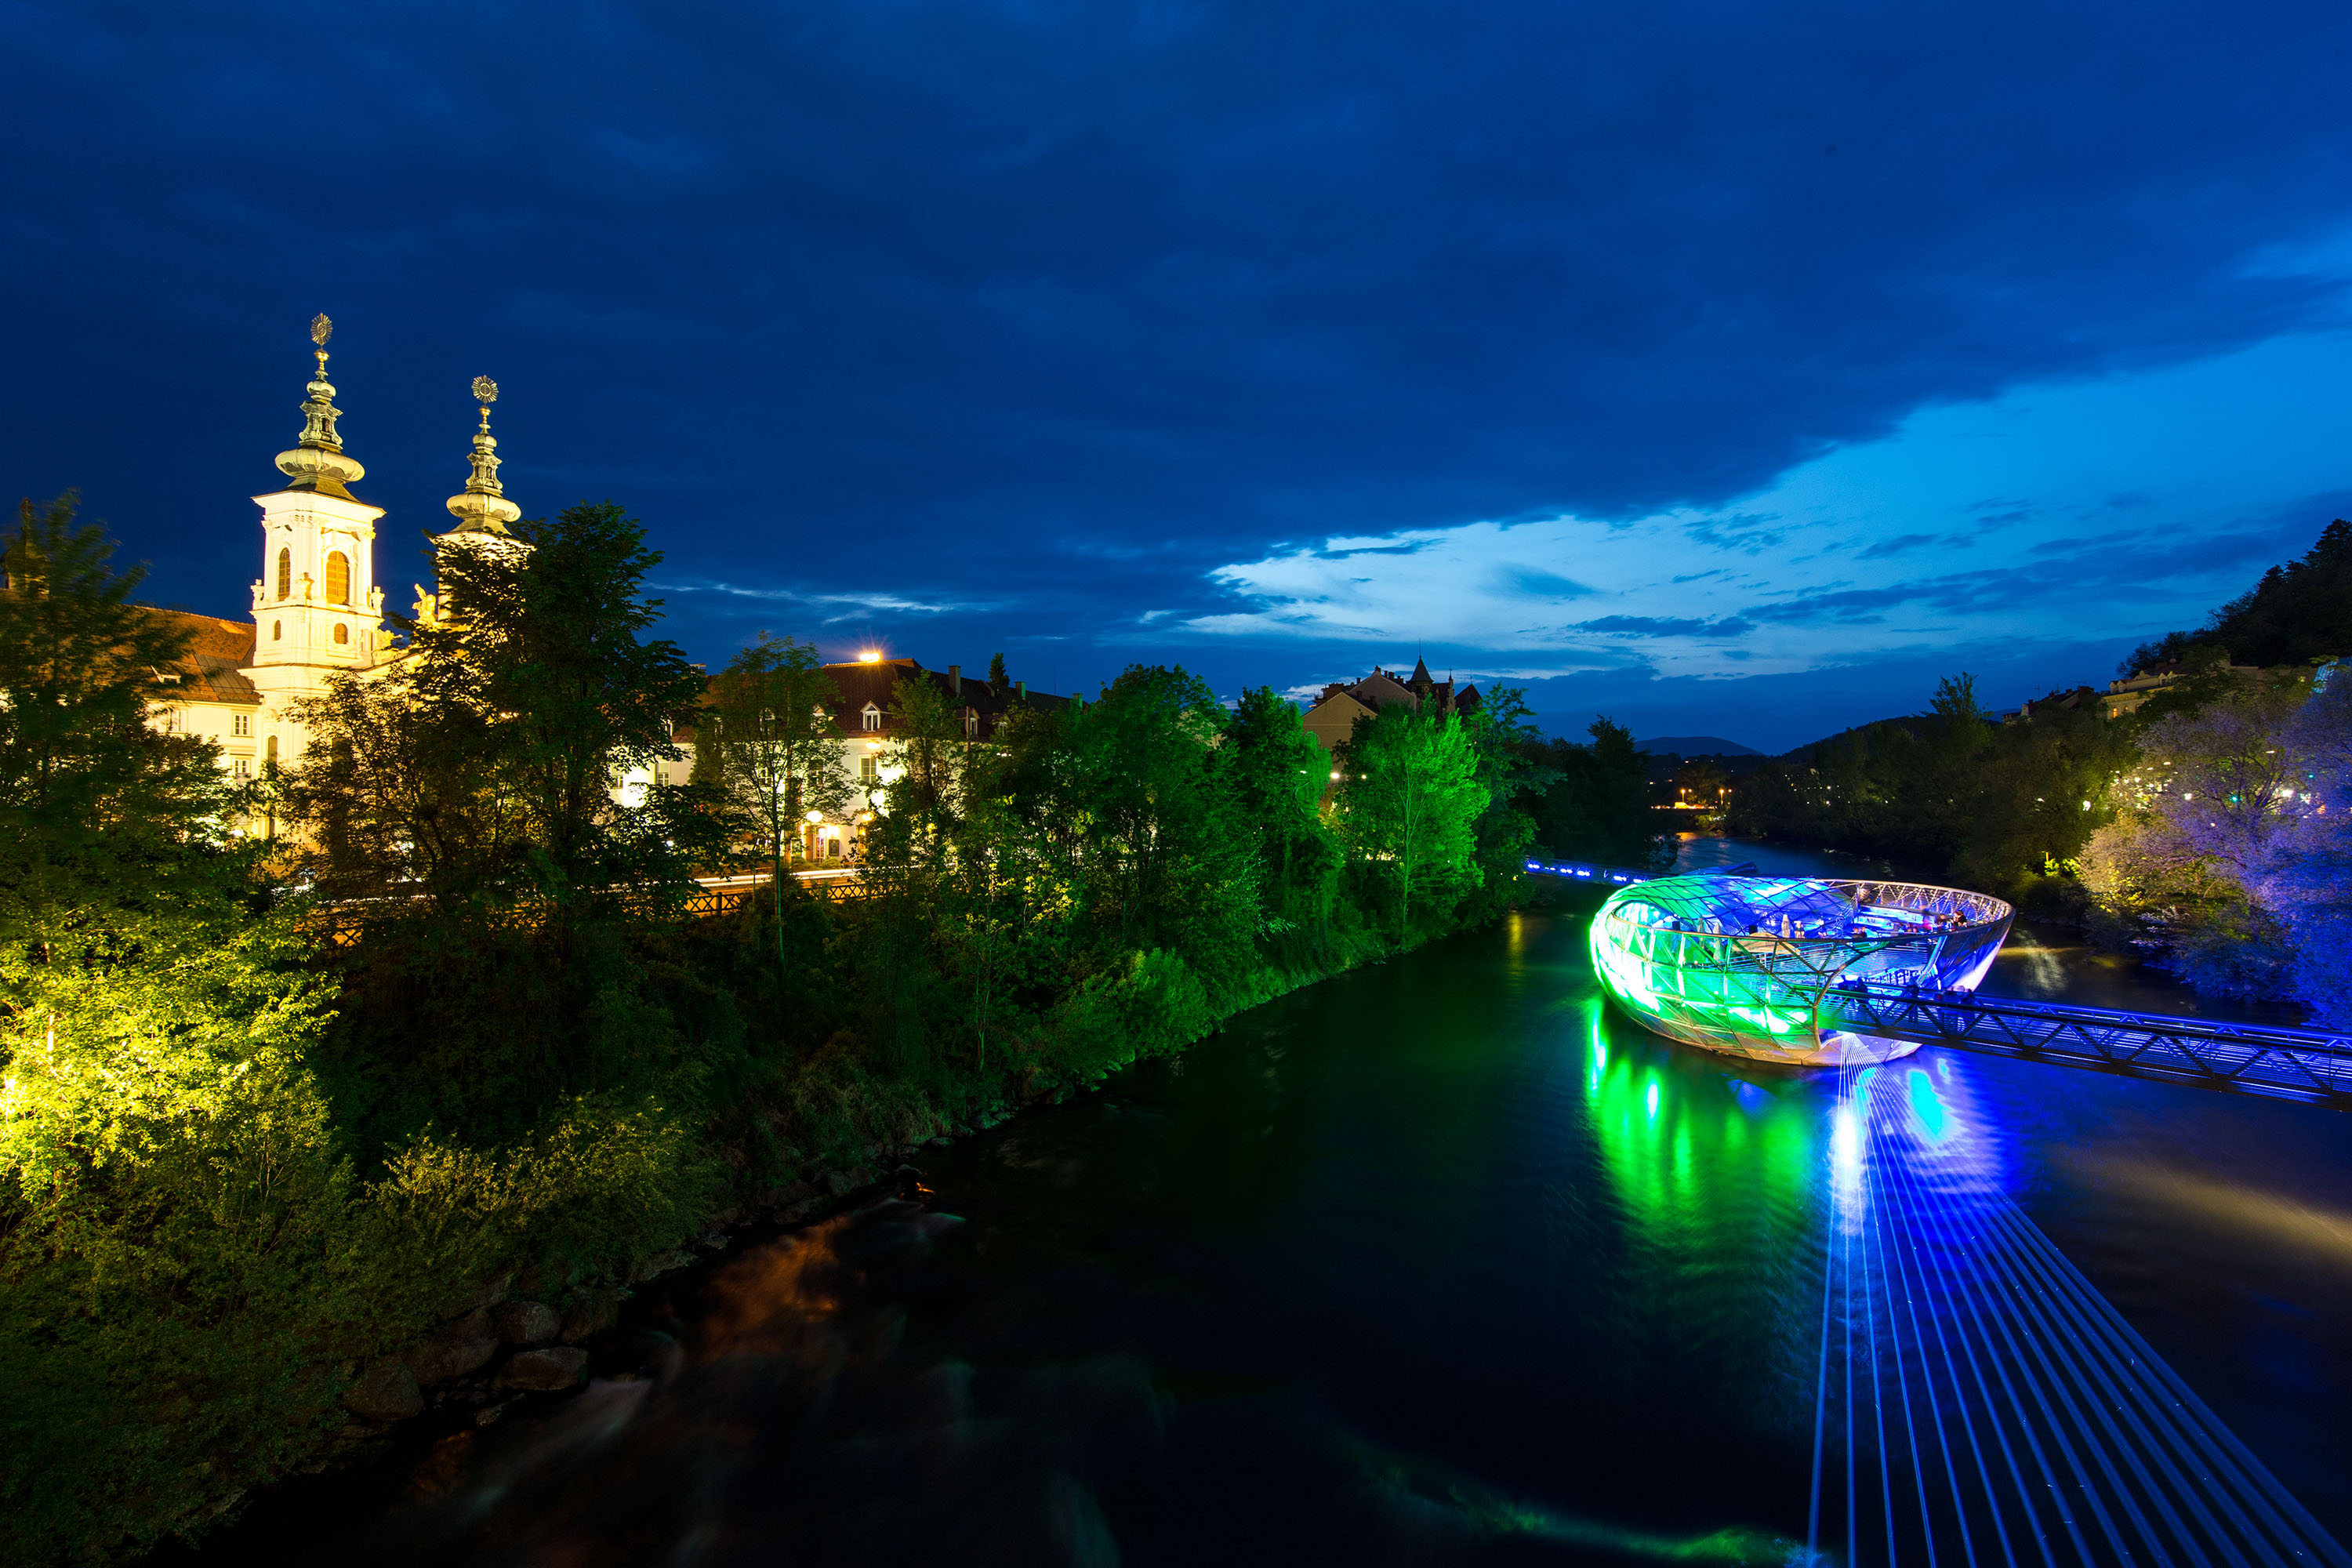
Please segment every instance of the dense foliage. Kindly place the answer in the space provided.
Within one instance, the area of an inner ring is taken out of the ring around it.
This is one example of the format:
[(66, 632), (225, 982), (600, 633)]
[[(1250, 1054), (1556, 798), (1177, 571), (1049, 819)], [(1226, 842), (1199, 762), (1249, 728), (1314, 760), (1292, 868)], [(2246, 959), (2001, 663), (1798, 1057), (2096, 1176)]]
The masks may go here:
[(2178, 677), (2134, 711), (2110, 721), (2095, 700), (2039, 706), (2018, 722), (1988, 723), (1965, 675), (1944, 681), (1927, 712), (1858, 727), (1761, 768), (1738, 786), (1727, 823), (1732, 832), (1885, 857), (1905, 871), (1948, 879), (2004, 896), (2034, 911), (2084, 923), (2103, 939), (2171, 968), (2210, 994), (2296, 999), (2328, 1019), (2352, 1017), (2352, 978), (2342, 967), (2352, 926), (2352, 826), (2344, 738), (2347, 681), (2323, 691), (2316, 659), (2352, 642), (2352, 524), (2334, 522), (2302, 561), (2269, 572), (2254, 588), (2218, 611), (2205, 631), (2158, 639), (2126, 662), (2126, 675), (2165, 660)]
[(1664, 869), (1673, 859), (1673, 837), (1661, 830), (1653, 791), (1647, 781), (1647, 755), (1637, 750), (1631, 731), (1603, 716), (1589, 725), (1590, 742), (1580, 743), (1560, 739), (1528, 743), (1524, 752), (1540, 781), (1540, 793), (1531, 811), (1537, 843), (1554, 857), (1643, 870)]
[(2257, 668), (2306, 662), (2314, 658), (2352, 653), (2352, 521), (2332, 521), (2310, 551), (2298, 560), (2271, 567), (2255, 585), (2215, 612), (2205, 626), (2194, 632), (2176, 632), (2143, 645), (2125, 660), (2120, 673), (2129, 674), (2164, 661), (2181, 662), (2201, 654), (2224, 654), (2234, 663)]
[[(233, 795), (210, 747), (147, 722), (182, 649), (129, 599), (103, 538), (61, 504), (25, 514), (0, 599), (0, 1487), (15, 1559), (126, 1549), (197, 1529), (252, 1485), (358, 1435), (338, 1403), (358, 1369), (464, 1306), (487, 1273), (520, 1266), (548, 1295), (614, 1282), (739, 1206), (821, 1169), (851, 1170), (1000, 1106), (1184, 1044), (1259, 998), (1489, 915), (1515, 895), (1538, 805), (1565, 821), (1559, 764), (1507, 689), (1471, 717), (1387, 709), (1330, 758), (1271, 689), (1226, 707), (1181, 668), (1134, 667), (1086, 704), (1021, 705), (986, 742), (970, 740), (934, 682), (902, 682), (854, 896), (815, 896), (787, 877), (723, 917), (689, 911), (698, 874), (788, 865), (802, 814), (851, 805), (839, 742), (821, 717), (827, 679), (806, 645), (765, 636), (711, 682), (656, 637), (641, 531), (614, 507), (590, 507), (442, 548), (440, 609), (389, 668), (338, 681), (307, 712), (314, 741), (299, 765)], [(697, 736), (694, 782), (677, 783), (677, 734)]]

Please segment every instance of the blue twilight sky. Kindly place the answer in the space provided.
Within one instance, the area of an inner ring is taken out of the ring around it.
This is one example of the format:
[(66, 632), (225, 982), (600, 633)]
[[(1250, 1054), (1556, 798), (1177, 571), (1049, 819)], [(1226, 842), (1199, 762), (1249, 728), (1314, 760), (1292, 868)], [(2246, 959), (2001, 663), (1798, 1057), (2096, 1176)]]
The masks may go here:
[(1646, 734), (1714, 732), (1771, 751), (1925, 701), (1938, 674), (1966, 668), (1997, 705), (2109, 673), (2120, 652), (2201, 616), (2352, 507), (2346, 389), (2352, 368), (2352, 9), (2338, 4), (1396, 4), (1382, 0), (804, 0), (784, 5), (177, 5), (0, 1), (10, 76), (0, 206), (12, 372), (0, 385), (0, 457), (19, 495), (75, 487), (155, 574), (151, 597), (239, 616), (259, 563), (253, 496), (297, 431), (311, 313), (331, 312), (344, 431), (384, 521), (378, 570), (400, 605), (464, 471), (472, 375), (495, 375), (506, 479), (528, 515), (611, 497), (647, 522), (677, 639), (714, 665), (761, 627), (979, 667), (996, 650), (1037, 687), (1089, 691), (1129, 661), (1182, 661), (1217, 686), (1304, 689), (1385, 661), (1520, 682), (1562, 731), (1604, 710)]

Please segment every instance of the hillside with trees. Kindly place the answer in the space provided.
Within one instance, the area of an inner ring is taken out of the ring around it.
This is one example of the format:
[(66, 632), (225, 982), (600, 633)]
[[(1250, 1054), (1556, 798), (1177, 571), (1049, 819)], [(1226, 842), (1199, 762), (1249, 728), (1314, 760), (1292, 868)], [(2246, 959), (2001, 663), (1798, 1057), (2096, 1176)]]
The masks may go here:
[(2009, 722), (1993, 722), (1965, 674), (1945, 679), (1924, 712), (1864, 725), (1799, 750), (1757, 772), (1738, 788), (1726, 826), (1731, 833), (1884, 857), (1904, 870), (1997, 893), (2032, 913), (2080, 924), (2108, 944), (2171, 969), (2210, 994), (2298, 1001), (2328, 1021), (2352, 1020), (2352, 980), (2342, 961), (2352, 927), (2352, 683), (2325, 661), (2352, 648), (2352, 524), (2336, 521), (2300, 561), (2271, 569), (2253, 588), (2217, 611), (2203, 629), (2153, 640), (2124, 663), (2123, 675), (2165, 664), (2178, 676), (2135, 710), (2109, 720), (2096, 700), (2035, 705)]

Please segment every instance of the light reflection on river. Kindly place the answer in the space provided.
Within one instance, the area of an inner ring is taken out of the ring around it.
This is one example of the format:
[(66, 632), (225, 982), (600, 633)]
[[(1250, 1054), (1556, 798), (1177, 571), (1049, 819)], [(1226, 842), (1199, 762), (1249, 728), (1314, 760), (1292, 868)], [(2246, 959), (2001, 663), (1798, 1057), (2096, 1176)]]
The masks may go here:
[[(204, 1556), (242, 1562), (440, 1561), (490, 1563), (1413, 1563), (1782, 1559), (1805, 1532), (1835, 1078), (1727, 1061), (1660, 1041), (1603, 1006), (1584, 953), (1580, 914), (1527, 914), (1262, 1007), (1180, 1058), (1142, 1065), (1076, 1104), (1029, 1112), (932, 1163), (919, 1201), (845, 1218), (639, 1292), (635, 1333), (603, 1355), (607, 1380), (564, 1405), (274, 1500)], [(2006, 1060), (1923, 1053), (1983, 1141), (1979, 1173), (2010, 1194), (2315, 1514), (2346, 1536), (2352, 1326), (2352, 1116)], [(1987, 989), (2162, 1006), (2176, 1000), (2159, 980), (2027, 935)], [(1687, 856), (1834, 874), (1838, 861), (1705, 840)]]

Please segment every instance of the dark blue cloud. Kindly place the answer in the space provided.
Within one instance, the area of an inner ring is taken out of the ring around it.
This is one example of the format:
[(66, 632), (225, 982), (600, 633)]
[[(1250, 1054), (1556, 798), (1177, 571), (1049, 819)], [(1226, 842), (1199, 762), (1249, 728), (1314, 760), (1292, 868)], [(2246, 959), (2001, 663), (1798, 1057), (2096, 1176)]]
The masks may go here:
[[(1340, 658), (1288, 644), (1155, 644), (1152, 626), (1224, 604), (1206, 571), (1293, 542), (1561, 510), (1609, 518), (1738, 497), (1806, 456), (1889, 431), (1911, 410), (2048, 376), (2126, 371), (2224, 350), (2314, 321), (2334, 285), (2244, 258), (2327, 235), (2352, 209), (2340, 97), (2352, 13), (2320, 5), (2148, 5), (2131, 13), (1993, 3), (1872, 6), (1030, 2), (299, 6), (19, 4), (4, 14), (14, 69), (0, 232), (16, 353), (0, 411), (10, 478), (23, 493), (76, 486), (157, 569), (162, 595), (235, 614), (257, 563), (249, 507), (296, 427), (310, 313), (332, 312), (346, 428), (385, 521), (383, 580), (423, 575), (415, 541), (462, 478), (470, 376), (496, 374), (511, 489), (530, 511), (609, 495), (644, 515), (665, 551), (677, 635), (712, 659), (763, 625), (970, 662), (1000, 646), (1054, 688), (1089, 687), (1131, 656), (1187, 657), (1220, 679), (1291, 682)], [(1950, 606), (2003, 591), (1999, 573), (1927, 581), (1909, 598)], [(1785, 537), (1760, 518), (1721, 539), (1766, 555)], [(1884, 616), (1887, 595), (1809, 613)]]
[(1710, 621), (1691, 618), (1613, 616), (1578, 623), (1570, 629), (1590, 634), (1634, 637), (1689, 637), (1730, 639), (1744, 637), (1754, 629), (1748, 620), (1732, 616)]

